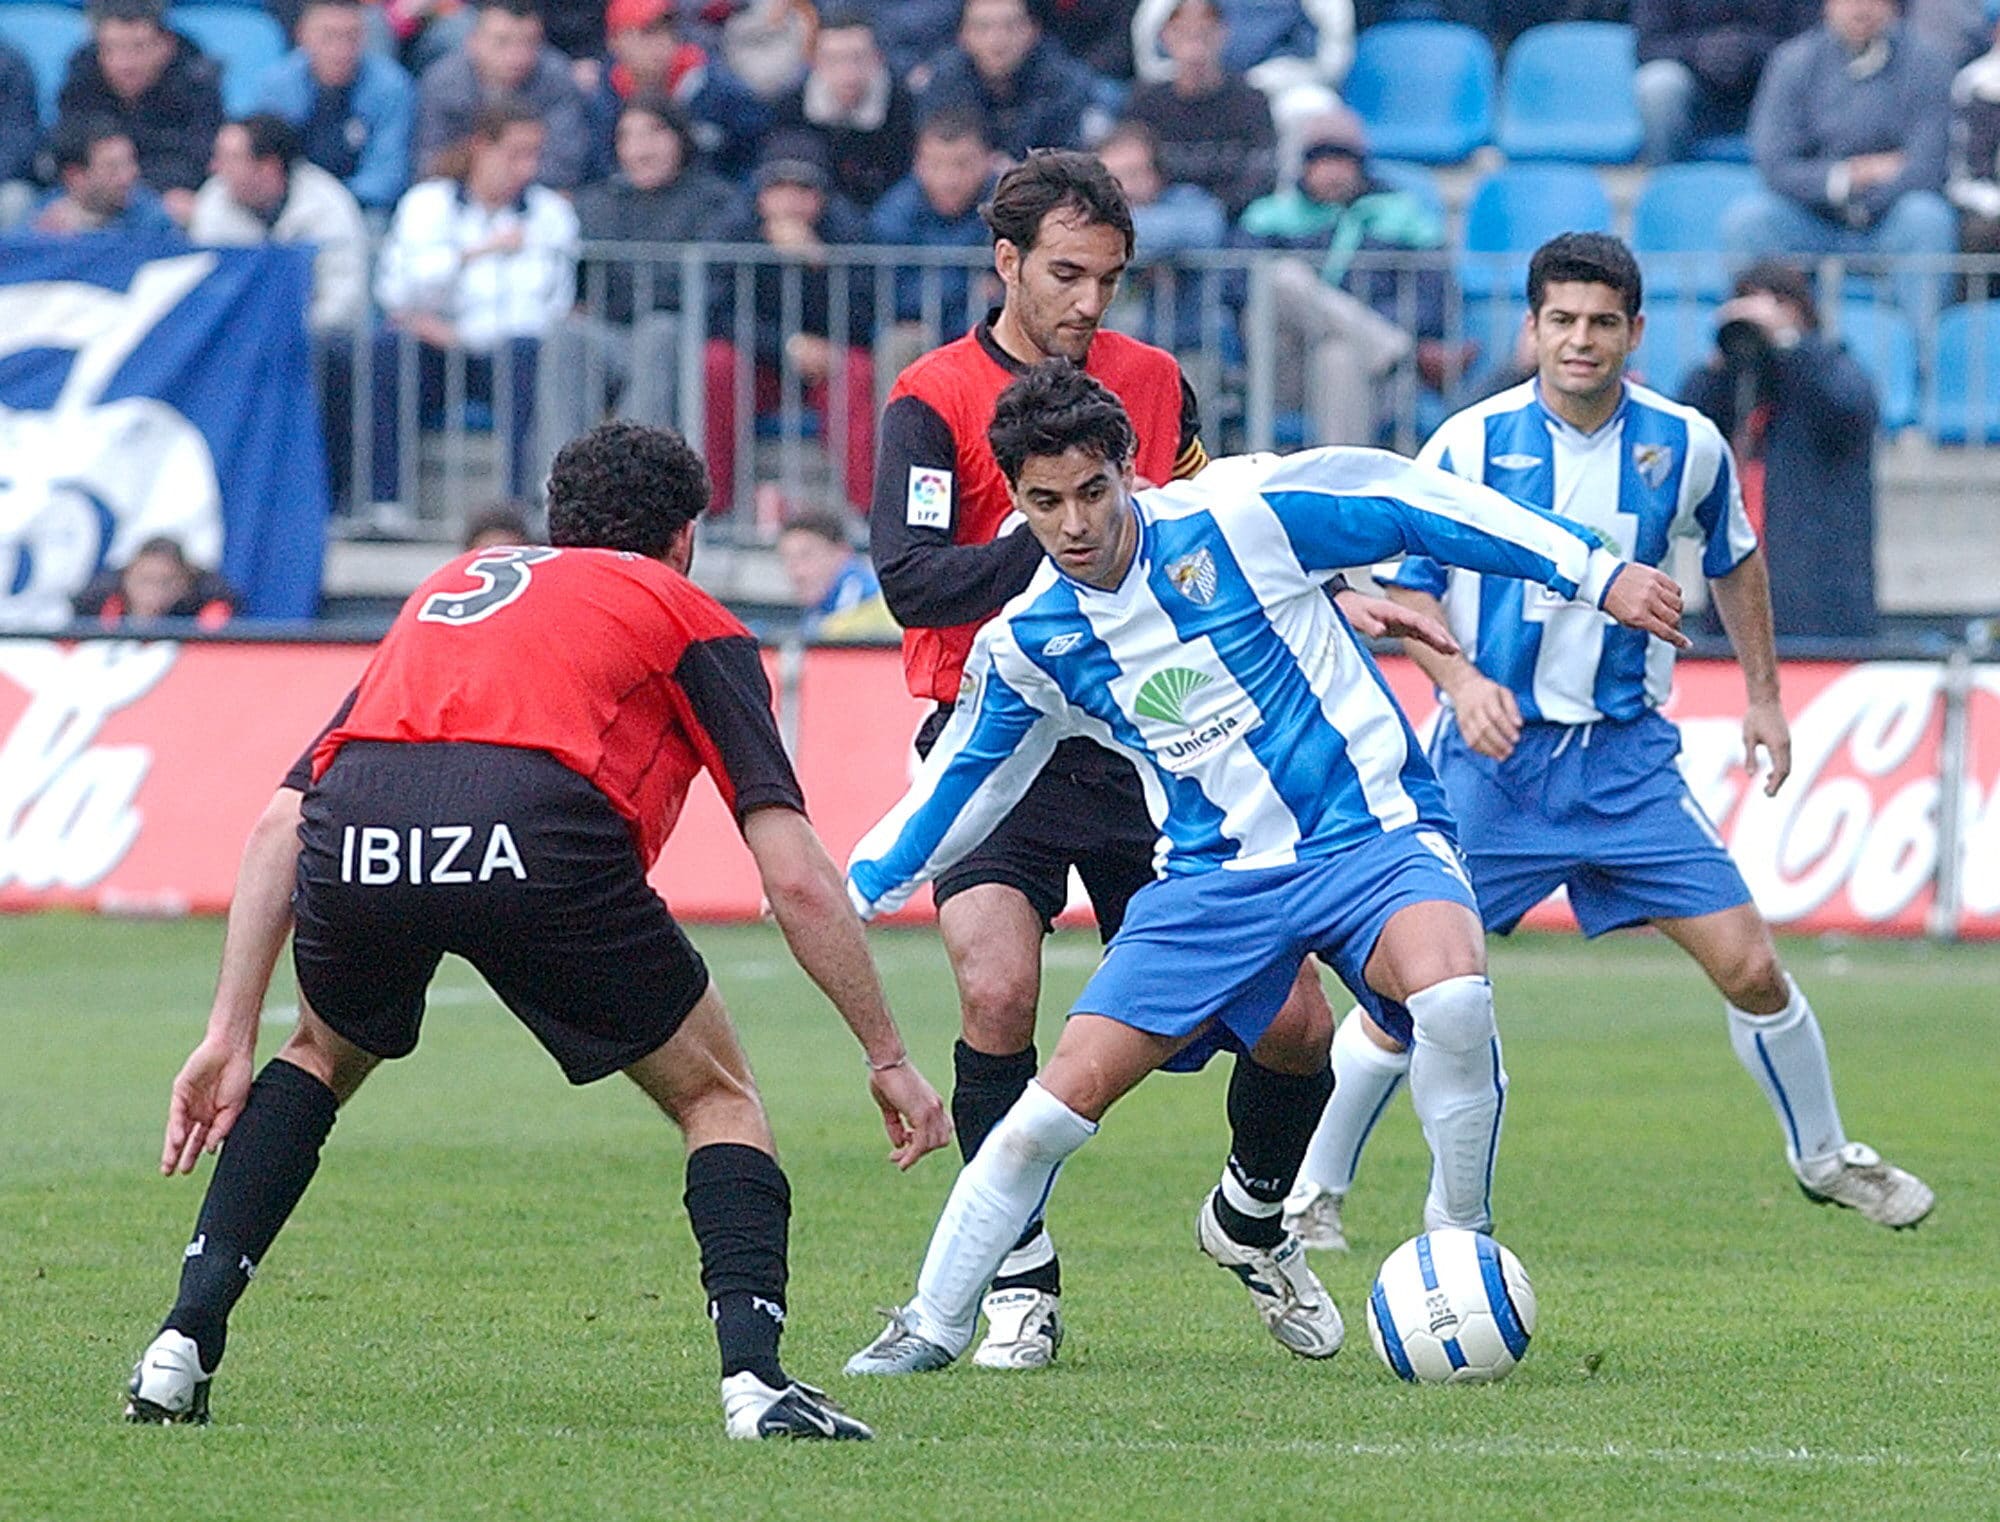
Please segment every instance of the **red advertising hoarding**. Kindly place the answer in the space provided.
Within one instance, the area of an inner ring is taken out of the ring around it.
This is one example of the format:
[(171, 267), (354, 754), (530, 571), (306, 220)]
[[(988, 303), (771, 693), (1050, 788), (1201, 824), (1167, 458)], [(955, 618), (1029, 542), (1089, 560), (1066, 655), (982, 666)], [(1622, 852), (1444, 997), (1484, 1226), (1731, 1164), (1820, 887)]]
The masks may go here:
[[(352, 684), (369, 654), (363, 647), (0, 640), (0, 910), (66, 906), (137, 912), (215, 911), (227, 906), (242, 839), (280, 778)], [(1916, 935), (1931, 906), (1937, 853), (1943, 666), (1923, 663), (1787, 664), (1782, 679), (1794, 737), (1794, 777), (1774, 800), (1752, 787), (1740, 764), (1741, 675), (1729, 662), (1682, 662), (1669, 712), (1685, 734), (1683, 765), (1692, 789), (1729, 843), (1765, 913), (1792, 929)], [(910, 773), (910, 740), (926, 706), (906, 695), (894, 651), (825, 650), (808, 653), (793, 697), (798, 763), (817, 824), (841, 856), (899, 795)], [(689, 919), (741, 919), (760, 912), (756, 875), (711, 787), (700, 783), (654, 877), (675, 910)], [(2000, 937), (2000, 668), (1979, 670), (1969, 711), (1963, 934)], [(1421, 727), (1433, 721), (1432, 695), (1411, 665), (1388, 661), (1391, 684)], [(1558, 902), (1539, 911), (1534, 923), (1567, 923)]]

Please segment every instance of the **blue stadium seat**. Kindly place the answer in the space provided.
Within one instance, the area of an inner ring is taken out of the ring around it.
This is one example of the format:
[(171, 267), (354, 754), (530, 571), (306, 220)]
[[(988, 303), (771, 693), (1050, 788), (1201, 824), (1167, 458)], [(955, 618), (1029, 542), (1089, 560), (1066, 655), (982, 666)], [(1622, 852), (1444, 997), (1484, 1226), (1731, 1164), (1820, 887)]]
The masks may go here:
[(1573, 22), (1536, 25), (1521, 33), (1508, 50), (1502, 77), (1496, 144), (1510, 160), (1550, 160), (1612, 164), (1630, 162), (1637, 156), (1644, 136), (1633, 83), (1636, 70), (1636, 34), (1631, 26), (1607, 22)]
[[(1849, 298), (1839, 305), (1840, 340), (1875, 385), (1881, 428), (1892, 433), (1914, 425), (1919, 411), (1919, 344), (1912, 320), (1894, 308), (1878, 302)], [(1989, 381), (1989, 390), (2000, 391), (2000, 382)]]
[(1477, 30), (1450, 22), (1386, 22), (1366, 29), (1359, 35), (1354, 62), (1341, 91), (1344, 99), (1368, 125), (1371, 151), (1381, 156), (1434, 164), (1458, 163), (1490, 140), (1496, 72), (1491, 43)]
[(1715, 236), (1719, 213), (1730, 201), (1760, 184), (1758, 173), (1751, 166), (1723, 163), (1680, 163), (1663, 166), (1649, 174), (1634, 208), (1632, 246), (1639, 258), (1648, 292), (1692, 294), (1703, 297), (1722, 297), (1729, 288), (1728, 270)]
[(1649, 291), (1645, 305), (1646, 324), (1643, 339), (1628, 368), (1633, 378), (1655, 391), (1678, 399), (1691, 372), (1706, 362), (1715, 347), (1715, 312), (1719, 303), (1692, 294), (1670, 295), (1656, 300)]
[(1944, 312), (1936, 327), (1936, 347), (1931, 380), (1928, 430), (1936, 441), (1945, 445), (2000, 443), (2000, 303), (1979, 303), (1952, 307)]
[(81, 11), (61, 4), (0, 4), (0, 36), (26, 57), (36, 81), (39, 111), (44, 122), (52, 125), (56, 117), (56, 103), (71, 55), (88, 41), (88, 30)]
[(1557, 164), (1507, 165), (1479, 183), (1468, 204), (1460, 270), (1461, 285), (1468, 299), (1501, 295), (1517, 298), (1523, 294), (1528, 255), (1544, 241), (1564, 231), (1610, 231), (1612, 223), (1612, 207), (1594, 171), (1581, 165)]
[(221, 86), (225, 110), (231, 117), (247, 114), (255, 108), (259, 81), (266, 70), (283, 56), (289, 47), (281, 27), (266, 13), (234, 4), (205, 3), (174, 6), (168, 17), (168, 25), (188, 37), (221, 66)]

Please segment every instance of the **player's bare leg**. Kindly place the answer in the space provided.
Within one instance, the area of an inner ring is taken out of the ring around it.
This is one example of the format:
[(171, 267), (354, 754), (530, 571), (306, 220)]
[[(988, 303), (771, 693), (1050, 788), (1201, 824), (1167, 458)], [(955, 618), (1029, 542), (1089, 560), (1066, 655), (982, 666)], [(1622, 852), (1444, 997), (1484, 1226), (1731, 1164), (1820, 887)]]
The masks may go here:
[(789, 1378), (778, 1361), (788, 1275), (789, 1184), (776, 1160), (768, 1118), (720, 996), (712, 982), (671, 1038), (624, 1071), (682, 1131), (687, 1147), (685, 1204), (701, 1256), (702, 1281), (719, 1346), (726, 1431), (734, 1438), (869, 1438), (870, 1430), (832, 1405), (822, 1393)]
[(1053, 1055), (960, 1173), (933, 1234), (912, 1301), (892, 1316), (888, 1329), (847, 1363), (848, 1374), (924, 1373), (947, 1366), (971, 1344), (984, 1288), (1022, 1229), (1042, 1209), (1062, 1162), (1093, 1135), (1108, 1108), (1185, 1044), (1185, 1039), (1156, 1036), (1098, 1014), (1072, 1014)]
[(222, 1146), (183, 1262), (177, 1300), (134, 1372), (126, 1414), (132, 1422), (206, 1422), (210, 1382), (224, 1354), (228, 1316), (316, 1172), (321, 1149), (339, 1108), (380, 1061), (331, 1030), (301, 995), (297, 1024), (291, 1037), (252, 1083), (249, 1098)]
[[(962, 1031), (954, 1051), (952, 1115), (964, 1161), (970, 1162), (987, 1136), (1022, 1095), (1036, 1071), (1035, 1033), (1041, 977), (1042, 919), (1025, 894), (1006, 884), (988, 883), (966, 888), (948, 898), (939, 911), (940, 930), (959, 991)], [(1001, 1265), (983, 1305), (989, 1333), (973, 1356), (980, 1366), (1005, 1369), (1040, 1369), (1054, 1360), (1062, 1338), (1060, 1261), (1040, 1216), (1029, 1223)]]
[(1426, 1227), (1457, 1227), (1485, 1231), (1491, 1226), (1490, 1189), (1507, 1086), (1489, 981), (1485, 975), (1484, 932), (1474, 911), (1447, 899), (1411, 905), (1390, 917), (1363, 971), (1369, 988), (1409, 1010), (1413, 1027), (1410, 1074), (1412, 1098), (1433, 1156), (1432, 1180), (1425, 1208)]
[(1869, 1219), (1896, 1229), (1915, 1225), (1933, 1209), (1934, 1193), (1921, 1179), (1884, 1161), (1868, 1146), (1848, 1141), (1840, 1120), (1822, 1033), (1805, 994), (1782, 968), (1767, 923), (1752, 903), (1705, 915), (1653, 921), (1658, 928), (1697, 961), (1725, 998), (1732, 1046), (1776, 1114), (1784, 1136), (1788, 1161), (1808, 1198), (1857, 1210)]

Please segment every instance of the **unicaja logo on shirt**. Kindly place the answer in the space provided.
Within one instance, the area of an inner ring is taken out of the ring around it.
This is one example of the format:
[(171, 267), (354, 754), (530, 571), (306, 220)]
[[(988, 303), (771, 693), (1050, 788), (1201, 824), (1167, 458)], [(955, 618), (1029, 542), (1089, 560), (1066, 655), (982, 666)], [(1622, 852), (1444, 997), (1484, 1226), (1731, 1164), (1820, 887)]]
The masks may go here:
[(1191, 694), (1212, 683), (1212, 678), (1198, 671), (1181, 667), (1169, 667), (1150, 676), (1140, 688), (1133, 706), (1140, 715), (1178, 726), (1187, 722), (1184, 710), (1185, 701)]

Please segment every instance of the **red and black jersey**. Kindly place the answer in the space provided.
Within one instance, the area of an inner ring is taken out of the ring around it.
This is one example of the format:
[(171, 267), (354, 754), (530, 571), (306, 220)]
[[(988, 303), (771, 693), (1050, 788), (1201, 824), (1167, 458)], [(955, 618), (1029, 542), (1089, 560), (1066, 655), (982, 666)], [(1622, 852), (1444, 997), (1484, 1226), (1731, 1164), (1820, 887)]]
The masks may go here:
[(475, 742), (543, 751), (597, 787), (630, 826), (643, 861), (653, 862), (675, 825), (694, 776), (705, 768), (739, 820), (753, 809), (773, 804), (803, 811), (802, 793), (777, 731), (769, 686), (754, 637), (713, 598), (655, 559), (606, 550), (509, 547), (461, 555), (421, 584), (400, 613), (343, 709), (285, 781), (302, 788), (319, 779), (347, 741)]
[[(885, 600), (904, 630), (905, 679), (913, 696), (954, 701), (965, 661), (979, 627), (1028, 584), (1043, 555), (1027, 527), (997, 537), (1014, 503), (986, 436), (1001, 391), (1028, 368), (1001, 349), (990, 333), (996, 311), (967, 335), (930, 353), (901, 373), (884, 413), (870, 522), (871, 551)], [(1136, 474), (1155, 483), (1192, 476), (1205, 465), (1197, 404), (1172, 354), (1118, 333), (1102, 330), (1092, 342), (1084, 369), (1121, 398), (1131, 416), (1138, 443)]]

